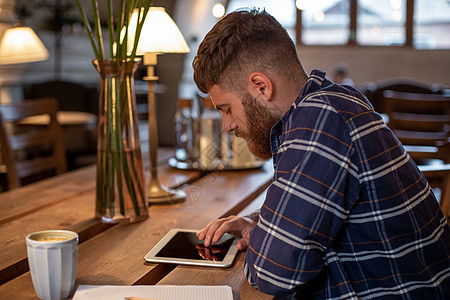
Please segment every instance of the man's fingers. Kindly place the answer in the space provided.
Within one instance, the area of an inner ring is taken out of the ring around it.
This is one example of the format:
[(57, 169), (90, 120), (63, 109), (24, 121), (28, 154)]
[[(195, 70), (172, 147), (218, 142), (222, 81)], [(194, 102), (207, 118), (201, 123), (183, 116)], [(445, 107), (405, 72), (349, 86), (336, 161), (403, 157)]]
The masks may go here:
[[(197, 236), (199, 240), (205, 240), (203, 239), (207, 238), (208, 234), (211, 230), (211, 229), (218, 220), (214, 220), (204, 227), (204, 228), (197, 232)], [(213, 233), (208, 236), (212, 237)]]
[(224, 234), (233, 230), (233, 222), (231, 221), (225, 221), (219, 226), (215, 232), (213, 237), (212, 242), (218, 242), (220, 239)]
[(199, 231), (196, 233), (198, 234), (196, 234), (199, 240), (203, 240), (205, 237), (209, 227), (209, 223), (208, 225)]
[(248, 238), (242, 238), (242, 239), (238, 241), (237, 246), (238, 249), (242, 251), (242, 250), (246, 250), (248, 248), (249, 242)]
[[(231, 216), (229, 217), (216, 220), (211, 222), (204, 228), (200, 230), (197, 234), (198, 240), (204, 240), (204, 246), (209, 247), (211, 243), (219, 241), (224, 234), (228, 232), (236, 232), (241, 234), (249, 231), (254, 224), (241, 217)], [(247, 246), (242, 246), (246, 248), (248, 245), (247, 241)]]
[(216, 232), (220, 227), (225, 220), (226, 219), (218, 219), (220, 220), (215, 220), (210, 223), (207, 227), (205, 232), (204, 233), (204, 245), (207, 247), (213, 242), (217, 241), (221, 236), (217, 239), (216, 238)]

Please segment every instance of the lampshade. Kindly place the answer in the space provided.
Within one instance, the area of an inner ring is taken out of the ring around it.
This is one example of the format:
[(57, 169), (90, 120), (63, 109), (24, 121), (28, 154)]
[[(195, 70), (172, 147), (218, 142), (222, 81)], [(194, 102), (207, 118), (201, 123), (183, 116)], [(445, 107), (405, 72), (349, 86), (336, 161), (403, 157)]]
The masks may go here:
[(18, 26), (6, 30), (0, 42), (0, 64), (12, 64), (33, 62), (38, 61), (42, 61), (48, 59), (49, 54), (47, 49), (35, 33), (30, 27), (24, 27)]
[[(149, 11), (142, 29), (137, 50), (138, 56), (148, 52), (159, 53), (187, 53), (191, 51), (180, 31), (175, 23), (162, 7), (150, 7)], [(127, 42), (130, 50), (133, 45), (137, 20), (139, 10), (137, 8), (133, 13), (133, 14), (128, 27), (128, 36), (129, 38)]]

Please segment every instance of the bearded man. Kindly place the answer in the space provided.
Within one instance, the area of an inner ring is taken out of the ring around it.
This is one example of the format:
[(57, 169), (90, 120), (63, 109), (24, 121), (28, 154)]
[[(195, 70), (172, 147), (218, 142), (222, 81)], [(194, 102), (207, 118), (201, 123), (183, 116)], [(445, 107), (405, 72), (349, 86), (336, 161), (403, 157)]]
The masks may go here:
[(221, 111), (225, 130), (245, 139), (251, 151), (260, 158), (273, 160), (275, 171), (274, 177), (261, 210), (247, 217), (230, 217), (213, 221), (197, 233), (207, 247), (226, 232), (239, 233), (242, 237), (238, 244), (239, 249), (247, 250), (244, 269), (249, 282), (262, 292), (288, 298), (311, 299), (444, 299), (450, 295), (450, 232), (448, 224), (428, 183), (403, 147), (363, 95), (353, 87), (334, 83), (326, 79), (324, 71), (315, 70), (308, 76), (298, 58), (296, 48), (286, 31), (275, 19), (264, 11), (235, 11), (218, 22), (201, 43), (193, 63), (195, 82), (201, 91), (209, 94), (216, 108)]

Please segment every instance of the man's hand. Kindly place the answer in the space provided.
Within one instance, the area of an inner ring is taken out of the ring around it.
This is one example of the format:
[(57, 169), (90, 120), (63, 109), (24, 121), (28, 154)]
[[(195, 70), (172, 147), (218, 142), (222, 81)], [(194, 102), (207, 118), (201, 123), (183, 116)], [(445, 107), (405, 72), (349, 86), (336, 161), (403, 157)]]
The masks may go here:
[(256, 225), (256, 222), (249, 218), (233, 216), (229, 217), (215, 220), (211, 222), (197, 233), (198, 240), (204, 240), (204, 244), (207, 248), (212, 243), (219, 241), (222, 236), (226, 233), (230, 233), (240, 235), (243, 237), (237, 244), (238, 250), (244, 250), (248, 248), (249, 242), (249, 233), (252, 228)]
[(201, 257), (206, 260), (213, 261), (222, 261), (224, 258), (228, 249), (229, 248), (223, 247), (216, 247), (214, 246), (206, 247), (202, 244), (198, 244), (197, 243), (196, 248), (200, 256)]

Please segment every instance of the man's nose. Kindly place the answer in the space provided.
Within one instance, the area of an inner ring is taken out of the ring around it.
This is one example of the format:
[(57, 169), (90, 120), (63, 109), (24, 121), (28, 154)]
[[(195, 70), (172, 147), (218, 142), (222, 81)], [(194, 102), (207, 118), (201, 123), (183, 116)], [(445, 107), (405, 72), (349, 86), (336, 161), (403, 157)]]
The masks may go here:
[(234, 122), (229, 118), (223, 117), (223, 127), (224, 131), (231, 133), (234, 130), (235, 126), (235, 122)]

